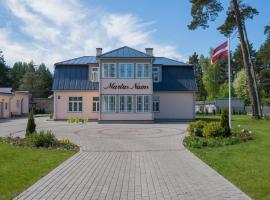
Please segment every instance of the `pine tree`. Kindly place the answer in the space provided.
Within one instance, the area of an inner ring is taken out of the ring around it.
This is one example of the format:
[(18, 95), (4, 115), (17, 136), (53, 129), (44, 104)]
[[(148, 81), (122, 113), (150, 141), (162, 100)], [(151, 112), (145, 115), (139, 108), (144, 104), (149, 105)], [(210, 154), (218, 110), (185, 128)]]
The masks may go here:
[[(256, 84), (255, 79), (253, 75), (253, 69), (249, 59), (249, 48), (245, 26), (245, 21), (248, 19), (253, 19), (254, 16), (258, 14), (257, 10), (246, 4), (241, 0), (231, 0), (230, 6), (227, 12), (227, 17), (223, 25), (218, 28), (223, 35), (228, 36), (234, 32), (232, 31), (238, 30), (239, 37), (241, 46), (242, 56), (244, 67), (246, 71), (248, 86), (249, 93), (249, 97), (251, 101), (252, 107), (252, 115), (257, 118), (260, 118), (259, 104), (258, 97), (256, 89)], [(220, 1), (216, 0), (209, 0), (205, 1), (199, 0), (189, 0), (192, 4), (191, 12), (192, 20), (188, 27), (189, 29), (194, 30), (201, 26), (204, 30), (209, 27), (208, 22), (211, 21), (215, 21), (219, 13), (224, 9)]]
[(229, 125), (229, 120), (228, 111), (226, 110), (224, 110), (221, 115), (221, 119), (220, 123), (222, 128), (223, 128), (224, 132), (224, 136), (228, 137), (231, 136), (231, 131)]
[(194, 65), (194, 72), (197, 88), (196, 96), (196, 100), (200, 101), (205, 100), (207, 95), (203, 81), (203, 75), (202, 68), (199, 62), (198, 53), (197, 55), (195, 51), (193, 55), (189, 57), (189, 63)]
[(31, 135), (36, 132), (36, 126), (34, 118), (34, 113), (32, 109), (29, 115), (26, 129), (26, 137)]

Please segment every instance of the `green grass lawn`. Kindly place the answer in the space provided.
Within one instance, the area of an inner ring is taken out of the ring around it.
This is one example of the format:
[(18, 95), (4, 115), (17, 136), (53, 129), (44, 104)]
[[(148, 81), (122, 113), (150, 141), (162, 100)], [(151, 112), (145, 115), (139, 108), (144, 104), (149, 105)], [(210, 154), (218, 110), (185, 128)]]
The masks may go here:
[(30, 186), (57, 166), (65, 160), (74, 154), (76, 152), (71, 152), (64, 150), (58, 150), (36, 149), (24, 147), (18, 147), (7, 144), (0, 143), (0, 199), (12, 199)]
[[(256, 139), (248, 142), (230, 146), (214, 148), (205, 148), (201, 149), (189, 148), (192, 152), (222, 175), (229, 180), (252, 198), (258, 200), (270, 200), (270, 120), (257, 120), (253, 119), (249, 116), (233, 116), (232, 124), (234, 128), (239, 125), (243, 128), (247, 128), (254, 132)], [(209, 121), (214, 121), (219, 119), (219, 116), (208, 115), (206, 116), (198, 115), (197, 119)]]

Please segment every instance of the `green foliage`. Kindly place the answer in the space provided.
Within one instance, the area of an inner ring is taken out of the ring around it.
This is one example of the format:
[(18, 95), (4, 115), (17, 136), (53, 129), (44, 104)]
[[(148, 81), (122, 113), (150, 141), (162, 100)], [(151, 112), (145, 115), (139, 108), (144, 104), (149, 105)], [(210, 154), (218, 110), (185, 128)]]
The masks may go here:
[(195, 77), (197, 88), (196, 96), (196, 100), (205, 100), (207, 95), (203, 81), (203, 75), (202, 68), (199, 62), (198, 53), (197, 55), (195, 51), (193, 55), (189, 57), (189, 63), (194, 65), (194, 71)]
[(204, 58), (206, 57), (201, 56), (200, 61), (200, 63), (202, 67), (204, 76), (203, 77), (203, 82), (208, 95), (207, 98), (207, 100), (213, 100), (218, 97), (220, 84), (219, 86), (221, 76), (220, 75), (221, 70), (220, 69), (220, 65), (216, 64), (211, 65), (210, 62), (209, 58)]
[(32, 134), (36, 131), (36, 125), (35, 123), (33, 110), (32, 109), (30, 113), (29, 113), (27, 125), (26, 130), (26, 137), (31, 135)]
[(6, 87), (10, 86), (10, 80), (8, 74), (10, 70), (8, 66), (7, 66), (5, 62), (4, 57), (1, 50), (0, 51), (0, 87)]
[(84, 124), (89, 122), (89, 119), (88, 118), (84, 118), (83, 121)]
[(191, 12), (192, 20), (190, 24), (188, 26), (189, 29), (193, 30), (198, 28), (199, 26), (203, 28), (204, 29), (209, 27), (208, 25), (208, 21), (214, 21), (217, 17), (219, 12), (223, 10), (223, 8), (221, 4), (218, 0), (190, 0), (190, 1), (192, 5)]
[(183, 143), (186, 147), (197, 148), (214, 147), (220, 147), (230, 145), (238, 144), (242, 142), (240, 138), (238, 137), (230, 137), (226, 138), (222, 137), (212, 138), (206, 138), (200, 137), (190, 136), (184, 138)]
[(68, 120), (68, 123), (79, 123), (81, 121), (80, 118), (75, 117), (72, 117), (68, 118), (67, 122)]
[[(232, 66), (231, 68), (232, 74), (233, 79), (237, 73), (241, 70), (244, 69), (243, 57), (240, 43), (236, 48), (232, 56), (232, 63), (231, 61)], [(256, 64), (256, 59), (257, 54), (255, 49), (254, 48), (252, 44), (249, 44), (250, 55), (251, 55), (252, 62), (254, 65), (254, 69), (257, 73), (258, 69), (258, 68)]]
[[(270, 166), (269, 160), (270, 150), (270, 133), (269, 135), (270, 125), (269, 121), (263, 119), (259, 120), (252, 119), (252, 117), (247, 115), (233, 115), (233, 132), (237, 125), (241, 125), (239, 129), (243, 128), (250, 130), (256, 134), (256, 139), (236, 145), (231, 145), (220, 148), (189, 148), (194, 154), (239, 188), (253, 199), (260, 199), (264, 200), (269, 199), (270, 183), (270, 170), (268, 170)], [(208, 115), (201, 115), (197, 117), (202, 120), (206, 119), (209, 120), (218, 120), (220, 116)]]
[[(229, 88), (227, 80), (225, 83), (224, 81), (224, 83), (220, 85), (218, 97), (221, 98), (228, 98), (229, 96)], [(231, 95), (232, 97), (235, 96), (234, 89), (235, 88), (231, 87)]]
[(238, 97), (244, 99), (245, 103), (245, 104), (249, 104), (250, 100), (249, 101), (248, 89), (247, 84), (246, 73), (244, 69), (240, 70), (236, 76), (235, 80), (233, 82), (233, 86), (236, 97)]
[(208, 138), (215, 137), (219, 137), (224, 136), (224, 131), (219, 122), (211, 122), (209, 123), (208, 123), (204, 126), (203, 131), (203, 137)]
[(0, 142), (0, 200), (8, 200), (13, 199), (17, 196), (27, 188), (32, 185), (40, 179), (45, 176), (51, 171), (70, 157), (77, 151), (72, 151), (53, 149), (37, 148), (25, 147), (21, 147)]
[[(235, 16), (233, 8), (233, 5), (231, 4), (228, 9), (226, 13), (227, 15), (227, 17), (222, 25), (218, 27), (218, 29), (220, 32), (222, 34), (227, 37), (228, 36), (234, 32), (232, 31), (235, 31), (237, 27)], [(250, 6), (246, 4), (245, 4), (241, 1), (239, 1), (239, 7), (240, 11), (241, 19), (247, 20), (248, 19), (253, 19), (255, 15), (258, 15), (258, 11)]]
[(51, 147), (55, 147), (57, 144), (57, 140), (53, 133), (50, 131), (44, 132), (46, 131), (41, 131), (40, 133), (36, 133), (36, 132), (27, 137), (27, 141), (29, 144), (30, 145), (34, 147), (44, 147), (46, 148)]
[(58, 140), (55, 136), (51, 131), (42, 131), (38, 133), (36, 132), (35, 132), (27, 137), (26, 138), (14, 137), (6, 137), (0, 138), (3, 143), (10, 144), (16, 146), (25, 147), (42, 148), (59, 149), (63, 149), (71, 151), (78, 151), (79, 147), (76, 145), (70, 142), (69, 139), (65, 138), (62, 140)]
[(20, 84), (19, 89), (23, 90), (27, 90), (31, 91), (33, 97), (47, 97), (51, 94), (52, 76), (51, 72), (46, 67), (43, 63), (36, 69), (34, 68), (33, 63), (30, 63), (27, 70), (22, 77), (20, 81)]
[(53, 119), (53, 113), (50, 113), (49, 116), (50, 119)]
[(15, 62), (13, 66), (10, 71), (9, 75), (12, 81), (12, 85), (11, 85), (14, 90), (18, 90), (20, 86), (21, 80), (28, 69), (28, 63), (24, 62)]
[(199, 121), (191, 122), (189, 125), (187, 129), (187, 131), (188, 131), (190, 135), (194, 136), (198, 136), (202, 137), (202, 135), (203, 129), (206, 124), (206, 122), (205, 121), (197, 120)]
[(229, 125), (229, 117), (228, 112), (229, 111), (225, 110), (223, 111), (222, 111), (220, 124), (223, 129), (224, 133), (224, 136), (228, 137), (231, 136), (231, 131)]

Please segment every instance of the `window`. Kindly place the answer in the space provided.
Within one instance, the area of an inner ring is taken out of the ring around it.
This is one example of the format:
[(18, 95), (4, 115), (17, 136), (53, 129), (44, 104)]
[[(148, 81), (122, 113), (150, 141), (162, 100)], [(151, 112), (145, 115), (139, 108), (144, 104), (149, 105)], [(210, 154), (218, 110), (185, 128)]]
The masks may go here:
[(82, 112), (82, 97), (69, 97), (69, 112)]
[(150, 64), (144, 63), (146, 64), (142, 63), (138, 63), (137, 65), (136, 63), (136, 77), (139, 78), (150, 78), (150, 73), (151, 67), (150, 69)]
[(153, 112), (160, 112), (160, 102), (159, 97), (155, 96), (153, 98), (153, 106), (152, 106), (153, 108)]
[(18, 100), (17, 99), (16, 104), (16, 105), (18, 109), (20, 105), (20, 101)]
[(91, 70), (90, 80), (93, 82), (99, 82), (99, 68), (97, 67), (92, 67)]
[(116, 112), (116, 96), (110, 95), (104, 95), (102, 98), (102, 111), (105, 112)]
[(103, 63), (102, 66), (102, 77), (105, 78), (116, 78), (116, 64), (114, 63)]
[(152, 70), (152, 76), (153, 82), (159, 82), (159, 67), (153, 67)]
[(119, 66), (119, 77), (122, 78), (132, 78), (133, 76), (133, 71), (134, 67), (133, 64), (127, 63), (120, 63)]
[(120, 98), (120, 112), (132, 112), (132, 96), (130, 95), (121, 95)]
[(5, 102), (5, 110), (9, 109), (8, 108), (8, 104), (9, 103)]
[(137, 112), (150, 112), (150, 96), (148, 95), (140, 95), (136, 97), (137, 99)]
[(99, 112), (99, 97), (93, 97), (92, 107), (92, 111), (95, 112)]

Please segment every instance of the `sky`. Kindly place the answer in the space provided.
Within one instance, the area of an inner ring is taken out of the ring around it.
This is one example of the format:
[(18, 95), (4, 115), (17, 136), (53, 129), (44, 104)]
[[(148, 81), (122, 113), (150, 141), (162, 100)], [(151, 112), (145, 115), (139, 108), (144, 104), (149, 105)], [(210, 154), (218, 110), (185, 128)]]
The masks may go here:
[[(154, 55), (167, 57), (186, 62), (193, 53), (208, 55), (210, 47), (215, 47), (223, 42), (227, 39), (215, 29), (223, 23), (226, 16), (225, 11), (221, 13), (216, 21), (209, 23), (210, 27), (206, 30), (200, 29), (193, 31), (189, 30), (187, 27), (191, 20), (190, 12), (191, 6), (188, 0), (82, 0), (0, 0), (0, 50), (2, 50), (7, 63), (10, 67), (17, 61), (24, 61), (28, 62), (33, 60), (35, 64), (45, 63), (52, 71), (54, 63), (65, 60), (86, 55), (95, 55), (96, 47), (102, 47), (104, 52), (124, 46), (129, 46), (142, 51), (147, 47), (154, 47)], [(250, 20), (246, 23), (249, 39), (257, 50), (265, 39), (264, 30), (264, 26), (270, 23), (270, 0), (243, 0), (259, 10), (259, 15), (252, 20)], [(236, 36), (232, 41), (232, 47), (234, 49), (239, 42)], [(227, 9), (229, 0), (222, 0), (225, 10)]]

